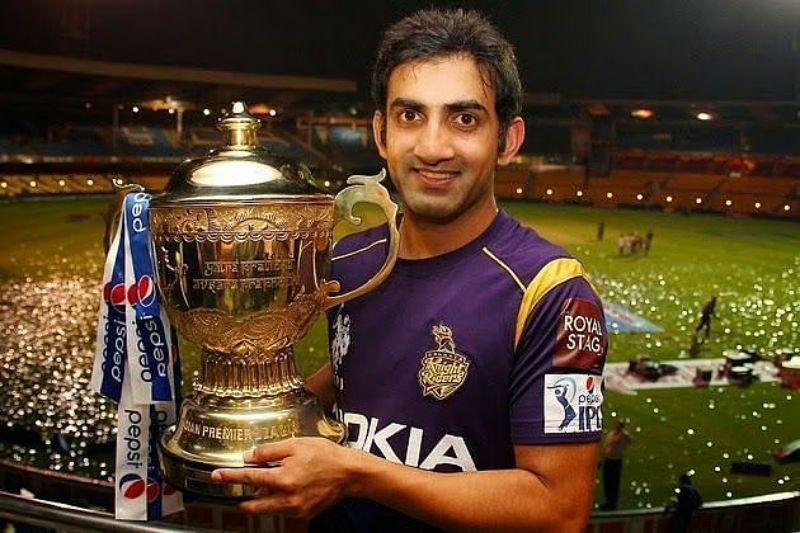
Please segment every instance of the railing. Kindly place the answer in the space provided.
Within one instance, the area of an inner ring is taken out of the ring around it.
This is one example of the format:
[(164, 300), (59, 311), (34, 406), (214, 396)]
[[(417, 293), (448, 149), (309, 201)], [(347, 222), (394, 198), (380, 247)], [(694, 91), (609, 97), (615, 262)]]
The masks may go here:
[(58, 531), (103, 532), (192, 532), (213, 531), (208, 529), (188, 528), (177, 525), (152, 522), (147, 523), (117, 520), (109, 513), (87, 509), (60, 503), (27, 498), (22, 496), (0, 491), (0, 517), (13, 522), (54, 529)]
[[(176, 532), (210, 532), (216, 530), (156, 522), (140, 522), (118, 521), (109, 513), (87, 509), (59, 503), (33, 499), (0, 491), (0, 517), (18, 523), (50, 528), (60, 532)], [(777, 531), (800, 531), (800, 490), (767, 495), (706, 503), (695, 514), (693, 521), (702, 531)], [(625, 532), (642, 531), (662, 531), (668, 524), (669, 516), (656, 509), (642, 509), (594, 513), (586, 532), (608, 531), (610, 526), (615, 531)], [(279, 523), (277, 530), (292, 529)]]
[[(704, 503), (693, 515), (691, 531), (748, 533), (753, 532), (772, 532), (779, 533), (800, 531), (800, 491), (790, 491), (765, 495)], [(627, 533), (647, 531), (669, 531), (671, 515), (662, 509), (644, 509), (598, 512), (593, 514), (587, 533), (598, 533), (608, 531)]]

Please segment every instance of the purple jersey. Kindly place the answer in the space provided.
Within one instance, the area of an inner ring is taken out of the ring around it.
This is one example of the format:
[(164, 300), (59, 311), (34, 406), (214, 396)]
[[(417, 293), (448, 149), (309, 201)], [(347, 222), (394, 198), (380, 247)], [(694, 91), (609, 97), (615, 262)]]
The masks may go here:
[[(514, 468), (514, 445), (597, 441), (601, 436), (602, 373), (607, 347), (607, 336), (601, 304), (579, 263), (501, 211), (482, 236), (454, 252), (423, 260), (399, 260), (389, 279), (379, 289), (329, 312), (329, 331), (337, 400), (337, 416), (347, 425), (349, 445), (398, 463), (429, 470), (444, 472)], [(386, 257), (386, 226), (348, 237), (337, 246), (332, 259), (332, 277), (342, 282), (343, 291), (356, 287), (376, 272)]]

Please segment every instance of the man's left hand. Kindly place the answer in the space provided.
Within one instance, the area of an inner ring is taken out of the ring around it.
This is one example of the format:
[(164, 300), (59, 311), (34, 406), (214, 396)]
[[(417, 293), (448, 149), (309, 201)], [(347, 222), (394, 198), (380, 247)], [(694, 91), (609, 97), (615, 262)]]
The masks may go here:
[(258, 488), (255, 499), (240, 503), (240, 509), (250, 513), (278, 513), (303, 519), (310, 518), (346, 497), (354, 482), (349, 465), (353, 464), (355, 451), (341, 446), (323, 438), (303, 437), (263, 445), (244, 455), (244, 461), (251, 465), (267, 465), (276, 464), (276, 466), (249, 466), (231, 469), (218, 469), (211, 474), (214, 482), (246, 484)]

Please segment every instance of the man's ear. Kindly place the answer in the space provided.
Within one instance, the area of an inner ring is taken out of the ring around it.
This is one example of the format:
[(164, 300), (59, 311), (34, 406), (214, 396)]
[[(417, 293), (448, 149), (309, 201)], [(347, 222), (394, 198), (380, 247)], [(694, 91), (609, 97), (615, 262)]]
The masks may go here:
[(524, 120), (518, 116), (513, 118), (505, 133), (505, 141), (503, 150), (498, 155), (498, 165), (508, 165), (517, 154), (523, 144), (525, 136), (525, 125)]
[(376, 110), (373, 116), (372, 124), (373, 132), (373, 137), (378, 150), (379, 155), (384, 159), (387, 159), (386, 154), (386, 117), (381, 111)]

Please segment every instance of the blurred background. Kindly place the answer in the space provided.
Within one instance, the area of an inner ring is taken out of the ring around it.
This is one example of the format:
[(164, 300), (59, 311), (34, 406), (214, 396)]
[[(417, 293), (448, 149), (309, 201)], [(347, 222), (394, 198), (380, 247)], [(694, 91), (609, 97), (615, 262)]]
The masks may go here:
[[(214, 125), (235, 100), (245, 100), (262, 123), (259, 142), (274, 153), (307, 163), (321, 189), (335, 194), (350, 173), (374, 173), (382, 167), (371, 134), (370, 68), (382, 31), (405, 14), (430, 5), (475, 8), (487, 15), (515, 46), (525, 90), (523, 114), (529, 131), (519, 158), (496, 173), (495, 190), (503, 208), (585, 262), (602, 297), (612, 335), (607, 373), (606, 427), (624, 421), (632, 443), (624, 453), (618, 512), (599, 511), (605, 496), (599, 472), (595, 529), (615, 522), (624, 531), (659, 523), (661, 510), (674, 498), (678, 475), (688, 473), (708, 504), (698, 519), (704, 531), (780, 531), (799, 514), (800, 461), (800, 282), (800, 2), (789, 0), (562, 2), (276, 2), (31, 0), (0, 3), (0, 401), (0, 489), (56, 499), (69, 493), (71, 502), (100, 508), (105, 500), (87, 488), (112, 489), (115, 408), (88, 390), (102, 271), (104, 219), (113, 198), (113, 184), (136, 183), (158, 193), (180, 161), (205, 154), (222, 141)], [(328, 360), (324, 318), (298, 349), (299, 364), (307, 374)], [(197, 348), (183, 343), (187, 391), (197, 364)], [(369, 223), (381, 223), (376, 214), (365, 212)], [(56, 478), (71, 488), (52, 488)]]

